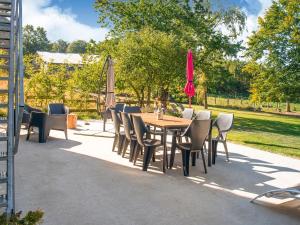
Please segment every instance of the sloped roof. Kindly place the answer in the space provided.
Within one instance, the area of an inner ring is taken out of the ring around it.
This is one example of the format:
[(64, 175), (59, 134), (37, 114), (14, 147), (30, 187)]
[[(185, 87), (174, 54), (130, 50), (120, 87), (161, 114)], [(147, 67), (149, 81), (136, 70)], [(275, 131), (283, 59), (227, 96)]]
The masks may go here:
[[(67, 53), (60, 53), (44, 52), (38, 51), (37, 53), (42, 60), (47, 63), (60, 64), (74, 64), (78, 65), (83, 64), (83, 58), (81, 54)], [(90, 61), (97, 61), (99, 60), (99, 56), (97, 55), (89, 55), (87, 60)]]

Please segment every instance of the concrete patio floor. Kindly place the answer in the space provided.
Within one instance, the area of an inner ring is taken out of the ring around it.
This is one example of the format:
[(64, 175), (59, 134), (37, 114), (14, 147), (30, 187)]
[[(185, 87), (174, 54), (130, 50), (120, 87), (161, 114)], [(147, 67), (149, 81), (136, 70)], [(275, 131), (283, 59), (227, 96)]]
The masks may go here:
[[(250, 199), (261, 193), (272, 189), (290, 187), (300, 185), (300, 160), (290, 158), (235, 144), (229, 143), (231, 162), (226, 162), (222, 149), (217, 159), (216, 165), (208, 168), (208, 173), (204, 175), (201, 160), (197, 160), (197, 166), (190, 169), (190, 177), (183, 177), (181, 163), (181, 155), (177, 153), (175, 167), (171, 170), (167, 170), (166, 174), (161, 174), (161, 163), (159, 154), (155, 163), (152, 163), (148, 172), (142, 172), (140, 160), (137, 167), (128, 162), (127, 155), (125, 159), (111, 151), (113, 133), (109, 132), (103, 133), (101, 122), (92, 122), (87, 126), (81, 121), (77, 130), (69, 130), (69, 140), (65, 140), (63, 132), (51, 131), (49, 140), (44, 144), (37, 143), (37, 135), (32, 135), (31, 141), (25, 141), (25, 135), (21, 137), (19, 152), (16, 156), (16, 204), (17, 210), (27, 211), (39, 208), (45, 212), (44, 225), (170, 225), (197, 225), (201, 224), (210, 225), (226, 224), (233, 225), (283, 225), (300, 225), (300, 201), (289, 199), (273, 199), (263, 198), (255, 204), (249, 203)], [(111, 125), (107, 128), (112, 130)]]

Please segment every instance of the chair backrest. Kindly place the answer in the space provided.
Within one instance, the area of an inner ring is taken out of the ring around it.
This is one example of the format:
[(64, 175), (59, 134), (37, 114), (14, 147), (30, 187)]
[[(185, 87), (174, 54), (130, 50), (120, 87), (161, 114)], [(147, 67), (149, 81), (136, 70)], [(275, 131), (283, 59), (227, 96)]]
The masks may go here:
[(186, 130), (184, 134), (186, 136), (190, 137), (191, 139), (192, 146), (192, 150), (198, 150), (202, 149), (203, 146), (205, 141), (209, 134), (211, 128), (211, 124), (212, 124), (210, 119), (206, 120), (200, 120), (194, 119), (190, 125)]
[(42, 112), (42, 110), (35, 108), (32, 107), (26, 104), (24, 106), (24, 112), (31, 113), (33, 111), (38, 112)]
[(48, 105), (48, 113), (49, 115), (54, 114), (67, 114), (66, 109), (64, 105), (65, 104), (59, 103), (52, 103)]
[(117, 112), (115, 111), (117, 110), (111, 109), (112, 120), (113, 120), (115, 132), (117, 134), (121, 133), (120, 132), (120, 127), (122, 123), (122, 122)]
[(219, 132), (219, 137), (223, 139), (224, 140), (226, 140), (227, 134), (232, 128), (233, 127), (234, 115), (233, 113), (219, 113), (219, 114), (214, 123), (217, 127)]
[(205, 110), (206, 111), (201, 111), (197, 112), (196, 117), (195, 115), (195, 119), (200, 120), (206, 120), (211, 119), (211, 111)]
[(131, 135), (133, 130), (133, 126), (130, 118), (128, 114), (124, 112), (121, 112), (121, 116), (124, 128), (125, 135), (127, 139), (131, 140)]
[(141, 108), (138, 106), (125, 106), (124, 108), (124, 112), (129, 113), (141, 113)]
[(125, 105), (124, 103), (117, 103), (114, 108), (114, 109), (117, 113), (122, 112), (123, 112)]
[(192, 119), (194, 111), (192, 108), (185, 108), (182, 113), (182, 117), (186, 119)]
[(133, 121), (133, 125), (135, 133), (136, 134), (138, 143), (143, 146), (144, 144), (144, 136), (147, 131), (148, 131), (147, 128), (144, 123), (141, 117), (139, 116), (137, 116), (133, 115), (132, 117)]

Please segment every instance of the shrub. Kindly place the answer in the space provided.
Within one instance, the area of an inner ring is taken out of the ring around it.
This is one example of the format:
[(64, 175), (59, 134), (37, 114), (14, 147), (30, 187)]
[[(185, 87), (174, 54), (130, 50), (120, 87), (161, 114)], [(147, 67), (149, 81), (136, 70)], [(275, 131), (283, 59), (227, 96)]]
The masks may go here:
[(22, 219), (21, 215), (22, 213), (21, 211), (17, 213), (13, 214), (9, 216), (8, 217), (6, 213), (4, 213), (1, 215), (0, 216), (0, 225), (35, 225), (42, 224), (43, 221), (42, 218), (44, 214), (44, 212), (40, 210), (35, 210), (37, 211), (29, 211)]

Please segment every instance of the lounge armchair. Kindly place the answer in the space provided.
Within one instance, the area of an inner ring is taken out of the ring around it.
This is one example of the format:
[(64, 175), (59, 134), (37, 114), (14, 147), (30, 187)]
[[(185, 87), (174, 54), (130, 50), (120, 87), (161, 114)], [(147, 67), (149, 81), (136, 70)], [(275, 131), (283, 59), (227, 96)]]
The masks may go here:
[(50, 129), (48, 121), (48, 116), (46, 113), (42, 112), (31, 111), (30, 120), (28, 124), (28, 131), (26, 140), (29, 140), (30, 136), (31, 130), (33, 127), (37, 127), (39, 131), (39, 143), (45, 143), (49, 134)]
[(23, 114), (22, 121), (22, 125), (23, 123), (26, 127), (27, 129), (28, 127), (30, 122), (31, 112), (42, 112), (41, 110), (36, 108), (30, 107), (30, 106), (25, 104)]
[(48, 117), (50, 129), (64, 131), (65, 135), (65, 138), (68, 139), (67, 132), (67, 116), (69, 112), (69, 110), (64, 104), (58, 103), (53, 103), (48, 105)]

